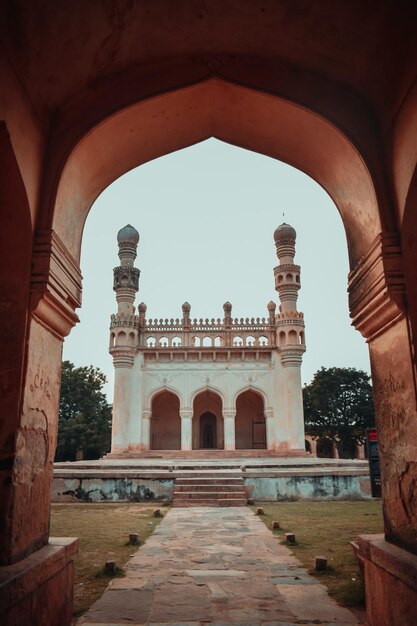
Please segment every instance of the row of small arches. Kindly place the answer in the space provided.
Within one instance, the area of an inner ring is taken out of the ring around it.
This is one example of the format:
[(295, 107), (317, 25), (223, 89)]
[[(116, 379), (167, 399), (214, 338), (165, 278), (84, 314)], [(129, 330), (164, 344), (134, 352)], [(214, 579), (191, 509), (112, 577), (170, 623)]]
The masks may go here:
[(283, 274), (279, 274), (278, 277), (278, 282), (279, 284), (283, 282), (285, 278), (286, 283), (287, 282), (294, 282), (294, 281), (299, 284), (300, 282), (300, 278), (299, 274), (296, 274), (294, 279), (294, 275), (289, 273), (288, 273), (284, 276)]
[(293, 330), (287, 331), (281, 330), (279, 333), (278, 340), (279, 346), (291, 344), (290, 345), (305, 345), (305, 338), (304, 331), (296, 332), (298, 331), (291, 329)]
[(110, 348), (117, 346), (115, 345), (123, 346), (127, 346), (131, 347), (135, 346), (136, 341), (136, 337), (134, 332), (127, 333), (123, 331), (119, 331), (117, 334), (117, 343), (116, 340), (116, 334), (112, 332), (110, 336)]
[[(280, 346), (289, 344), (294, 345), (300, 344), (304, 346), (305, 340), (304, 331), (298, 332), (292, 329), (288, 331), (281, 330), (278, 337)], [(232, 347), (253, 347), (257, 346), (262, 347), (267, 347), (269, 342), (267, 337), (262, 336), (257, 339), (251, 335), (244, 338), (238, 336), (234, 336), (232, 342)], [(169, 347), (176, 348), (182, 346), (182, 339), (177, 335), (170, 340), (168, 337), (160, 337), (157, 343), (156, 337), (148, 337), (145, 345), (149, 348), (160, 347), (164, 348)], [(224, 345), (224, 341), (222, 337), (218, 336), (214, 338), (207, 336), (202, 338), (196, 336), (192, 338), (192, 347), (220, 347)], [(121, 331), (117, 333), (117, 345), (124, 346), (134, 346), (136, 341), (135, 333)], [(111, 332), (110, 347), (115, 347), (116, 343), (116, 334)]]
[[(263, 347), (268, 346), (269, 342), (267, 337), (262, 336), (257, 339), (252, 336), (248, 336), (244, 339), (239, 336), (235, 336), (232, 341), (232, 347), (244, 347), (242, 346), (252, 347), (256, 346)], [(146, 345), (148, 348), (161, 347), (172, 347), (174, 348), (182, 346), (182, 341), (180, 337), (173, 337), (171, 340), (167, 337), (162, 337), (157, 341), (155, 337), (149, 337), (146, 341)], [(224, 340), (220, 335), (214, 338), (207, 336), (202, 338), (196, 336), (192, 338), (192, 347), (220, 347), (224, 345)]]

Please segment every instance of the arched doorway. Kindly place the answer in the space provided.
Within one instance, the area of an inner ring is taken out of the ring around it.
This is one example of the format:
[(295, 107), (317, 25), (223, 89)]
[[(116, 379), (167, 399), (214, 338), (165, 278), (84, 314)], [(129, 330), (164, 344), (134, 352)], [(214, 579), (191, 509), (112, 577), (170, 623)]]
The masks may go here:
[(179, 412), (180, 404), (179, 399), (174, 393), (167, 391), (163, 391), (154, 397), (152, 401), (151, 428), (150, 447), (154, 450), (177, 450), (181, 449), (181, 420)]
[(266, 429), (263, 398), (257, 393), (251, 390), (240, 393), (236, 401), (235, 433), (236, 449), (267, 449), (266, 433)]
[(193, 404), (193, 449), (224, 449), (224, 435), (222, 409), (222, 400), (219, 394), (209, 389), (206, 389), (196, 395)]
[(200, 448), (205, 449), (213, 449), (217, 447), (217, 423), (216, 416), (210, 412), (205, 412), (200, 417)]

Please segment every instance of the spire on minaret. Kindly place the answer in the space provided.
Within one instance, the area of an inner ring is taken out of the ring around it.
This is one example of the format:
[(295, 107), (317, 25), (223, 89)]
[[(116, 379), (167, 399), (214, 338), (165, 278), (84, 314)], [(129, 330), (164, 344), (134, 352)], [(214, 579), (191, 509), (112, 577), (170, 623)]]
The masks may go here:
[(139, 288), (139, 282), (140, 270), (133, 265), (137, 254), (137, 248), (139, 240), (139, 232), (129, 224), (118, 232), (117, 237), (119, 250), (118, 254), (120, 261), (120, 266), (114, 268), (114, 281), (113, 288), (116, 293), (116, 297), (118, 304), (118, 314), (133, 315), (135, 295)]
[(274, 268), (275, 284), (275, 288), (278, 292), (281, 303), (281, 312), (297, 311), (297, 305), (298, 291), (300, 288), (300, 267), (294, 263), (296, 233), (295, 229), (290, 225), (283, 223), (275, 230), (274, 235), (277, 256), (280, 264)]

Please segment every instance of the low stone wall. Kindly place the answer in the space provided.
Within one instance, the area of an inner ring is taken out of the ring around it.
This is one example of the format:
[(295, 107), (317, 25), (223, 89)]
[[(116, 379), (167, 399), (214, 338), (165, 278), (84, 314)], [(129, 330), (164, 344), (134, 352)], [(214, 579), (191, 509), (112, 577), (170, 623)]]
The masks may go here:
[(293, 501), (309, 499), (314, 500), (333, 500), (366, 499), (371, 497), (370, 482), (369, 477), (365, 474), (352, 475), (342, 474), (330, 474), (332, 475), (284, 476), (267, 476), (245, 477), (244, 482), (249, 497), (257, 501)]
[[(365, 471), (354, 473), (346, 473), (298, 475), (280, 475), (275, 472), (249, 475), (243, 472), (244, 482), (248, 496), (258, 501), (285, 501), (300, 500), (365, 499), (371, 497), (369, 477)], [(57, 502), (68, 501), (99, 502), (103, 501), (122, 502), (171, 501), (173, 495), (175, 474), (171, 474), (167, 477), (149, 477), (145, 475), (127, 476), (110, 476), (89, 475), (87, 471), (75, 477), (68, 474), (54, 477), (52, 493), (52, 500)]]
[(123, 477), (90, 477), (84, 476), (73, 478), (69, 477), (61, 478), (54, 476), (52, 490), (52, 500), (55, 502), (76, 500), (86, 502), (98, 502), (105, 501), (122, 502), (127, 501), (138, 502), (172, 500), (174, 479), (158, 479)]

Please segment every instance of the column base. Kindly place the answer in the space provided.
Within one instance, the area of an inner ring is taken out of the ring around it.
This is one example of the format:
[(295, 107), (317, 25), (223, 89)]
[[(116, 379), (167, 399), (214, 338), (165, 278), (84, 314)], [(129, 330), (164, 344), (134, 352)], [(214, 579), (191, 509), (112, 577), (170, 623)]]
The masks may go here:
[(32, 626), (69, 626), (72, 620), (73, 604), (74, 570), (73, 558), (78, 550), (78, 539), (72, 538), (50, 538), (49, 544), (20, 561), (12, 565), (0, 567), (0, 623), (4, 626), (13, 626), (26, 624)]
[(417, 592), (417, 556), (386, 541), (382, 535), (361, 535), (358, 540), (360, 557), (364, 558), (366, 605), (367, 626), (391, 626), (395, 625), (408, 626), (415, 626), (416, 622)]

